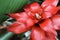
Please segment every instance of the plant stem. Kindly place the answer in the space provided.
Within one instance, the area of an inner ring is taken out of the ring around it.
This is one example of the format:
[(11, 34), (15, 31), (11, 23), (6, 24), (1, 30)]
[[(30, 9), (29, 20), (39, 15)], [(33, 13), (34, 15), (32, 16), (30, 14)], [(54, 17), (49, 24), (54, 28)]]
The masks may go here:
[(14, 34), (15, 33), (9, 32), (7, 33), (1, 37), (0, 36), (0, 40), (9, 40), (9, 38), (11, 38)]

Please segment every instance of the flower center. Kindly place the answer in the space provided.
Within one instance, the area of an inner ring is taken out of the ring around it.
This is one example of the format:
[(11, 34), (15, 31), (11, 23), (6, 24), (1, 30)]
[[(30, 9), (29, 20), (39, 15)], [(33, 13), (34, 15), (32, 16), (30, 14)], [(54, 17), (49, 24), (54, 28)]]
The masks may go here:
[(37, 18), (35, 19), (39, 19), (37, 20), (41, 19), (41, 18), (40, 14), (36, 13), (35, 17)]

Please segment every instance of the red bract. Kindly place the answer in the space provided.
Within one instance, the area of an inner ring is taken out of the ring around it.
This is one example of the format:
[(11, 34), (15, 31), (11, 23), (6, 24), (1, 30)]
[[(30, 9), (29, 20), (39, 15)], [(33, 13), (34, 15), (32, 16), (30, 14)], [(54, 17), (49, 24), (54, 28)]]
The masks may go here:
[(45, 6), (44, 11), (42, 15), (43, 19), (49, 18), (56, 14), (58, 10), (57, 7), (53, 6), (54, 5), (50, 5), (46, 7)]
[[(29, 12), (30, 11), (36, 13), (34, 14), (32, 15), (36, 15), (37, 12), (43, 19), (49, 18), (56, 14), (58, 10), (58, 8), (56, 7), (58, 3), (59, 0), (46, 0), (41, 4), (43, 5), (41, 5), (36, 2), (28, 5), (23, 9), (27, 12)], [(27, 8), (27, 6), (28, 6), (28, 7)]]
[(20, 22), (21, 23), (18, 22), (13, 23), (10, 27), (9, 25), (8, 31), (11, 32), (16, 33), (14, 34), (19, 34), (25, 32), (27, 29), (25, 24)]
[(43, 30), (47, 32), (51, 32), (55, 34), (56, 35), (57, 35), (56, 30), (54, 28), (52, 21), (50, 19), (46, 19), (45, 21), (44, 19), (44, 22), (40, 24), (40, 26)]
[(46, 32), (39, 27), (34, 27), (33, 26), (31, 35), (30, 40), (56, 40), (55, 36), (56, 37), (52, 32)]
[(29, 40), (46, 40), (46, 36), (44, 31), (38, 27), (34, 27), (32, 28), (31, 39)]
[[(32, 25), (33, 25), (38, 21), (31, 18), (24, 12), (21, 13), (11, 14), (12, 15), (8, 14), (11, 16), (12, 16), (12, 18), (16, 19), (16, 22), (15, 22), (11, 25), (10, 26), (8, 29), (8, 31), (13, 32), (16, 34), (19, 34), (26, 31), (30, 29)], [(20, 26), (21, 26), (21, 27), (20, 28)]]
[(55, 29), (58, 30), (60, 30), (60, 15), (54, 15), (56, 16), (52, 17), (52, 21)]
[(46, 40), (56, 40), (56, 36), (51, 32), (46, 32)]
[(29, 5), (27, 5), (29, 6), (24, 8), (24, 9), (27, 13), (28, 11), (26, 10), (28, 10), (35, 13), (43, 11), (42, 10), (40, 6), (41, 5), (36, 2), (35, 3), (33, 3)]
[[(16, 13), (16, 14), (7, 14), (16, 20), (13, 24), (8, 27), (8, 30), (9, 32), (12, 32), (16, 34), (20, 34), (27, 31), (32, 29), (31, 38), (30, 40), (56, 40), (57, 33), (56, 30), (60, 30), (60, 15), (55, 15), (55, 14), (57, 14), (57, 13), (59, 14), (60, 13), (60, 6), (57, 7), (57, 4), (59, 0), (44, 0), (44, 2), (42, 3), (42, 5), (40, 5), (39, 3), (35, 2), (24, 7), (25, 12)], [(39, 27), (35, 27), (35, 25), (33, 24), (38, 23), (39, 24)], [(45, 20), (43, 22), (39, 23), (41, 20)], [(54, 16), (55, 15), (55, 16)]]
[[(56, 40), (56, 38), (54, 38), (58, 35), (57, 34), (56, 30), (60, 30), (60, 15), (56, 14), (58, 15), (56, 15), (49, 19), (44, 20), (44, 22), (42, 23), (40, 23), (41, 30), (42, 29), (46, 32), (48, 33), (46, 33), (50, 39), (47, 40)], [(50, 35), (50, 33), (51, 33), (51, 34)], [(53, 36), (52, 37), (52, 35), (53, 35)]]
[(47, 5), (52, 5), (57, 6), (57, 5), (59, 1), (60, 0), (45, 0), (42, 4), (41, 6), (44, 7), (49, 6)]

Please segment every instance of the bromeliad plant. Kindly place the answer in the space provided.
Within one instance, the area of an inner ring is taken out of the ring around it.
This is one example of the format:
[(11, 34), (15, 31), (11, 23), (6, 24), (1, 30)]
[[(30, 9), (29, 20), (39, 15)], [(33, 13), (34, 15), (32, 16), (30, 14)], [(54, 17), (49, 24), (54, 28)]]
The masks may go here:
[[(28, 4), (28, 5), (24, 7), (24, 12), (17, 13), (13, 14), (12, 12), (12, 14), (8, 14), (8, 16), (9, 16), (16, 20), (14, 23), (7, 28), (7, 31), (11, 33), (9, 34), (8, 32), (9, 35), (14, 34), (20, 34), (29, 30), (33, 30), (32, 31), (31, 35), (30, 40), (56, 40), (57, 33), (56, 30), (60, 30), (60, 14), (59, 16), (58, 11), (60, 11), (60, 6), (58, 7), (57, 5), (59, 0), (44, 0), (44, 2), (40, 5), (39, 3), (35, 2), (31, 4)], [(3, 36), (2, 39), (4, 40), (5, 40), (6, 36), (5, 34), (5, 38)], [(38, 24), (38, 26), (35, 26), (35, 24)], [(57, 15), (56, 16), (56, 14), (57, 14)], [(41, 23), (41, 21), (42, 21), (42, 22)], [(4, 38), (4, 39), (3, 39), (3, 38)]]

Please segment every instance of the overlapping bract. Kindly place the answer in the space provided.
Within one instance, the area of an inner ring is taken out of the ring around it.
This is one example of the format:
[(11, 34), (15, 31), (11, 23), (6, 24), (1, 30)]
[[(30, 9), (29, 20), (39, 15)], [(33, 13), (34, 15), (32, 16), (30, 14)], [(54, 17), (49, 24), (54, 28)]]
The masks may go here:
[[(24, 7), (25, 12), (22, 12), (14, 14), (7, 14), (16, 20), (13, 24), (8, 27), (8, 31), (11, 32), (16, 33), (14, 34), (19, 34), (27, 31), (32, 29), (31, 37), (30, 40), (56, 40), (57, 33), (56, 30), (60, 30), (60, 15), (56, 13), (60, 13), (59, 10), (60, 12), (60, 5), (58, 8), (57, 5), (59, 0), (43, 0), (45, 1), (41, 4), (43, 5), (41, 5), (36, 2), (32, 3), (33, 4), (28, 4), (28, 5)], [(37, 23), (38, 23), (38, 24), (40, 25), (36, 27), (34, 24)], [(38, 22), (42, 20), (45, 20), (41, 23), (39, 23)], [(55, 15), (56, 14), (58, 15)]]

